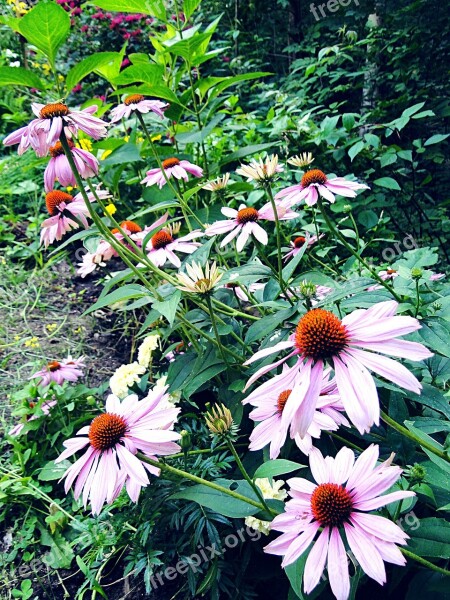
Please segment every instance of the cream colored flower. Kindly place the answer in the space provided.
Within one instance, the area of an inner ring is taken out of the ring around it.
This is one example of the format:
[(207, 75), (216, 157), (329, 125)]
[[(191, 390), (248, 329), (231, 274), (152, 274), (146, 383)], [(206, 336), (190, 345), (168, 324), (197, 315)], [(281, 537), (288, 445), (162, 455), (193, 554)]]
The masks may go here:
[(138, 361), (139, 365), (147, 368), (150, 364), (152, 359), (152, 352), (158, 348), (160, 336), (157, 334), (153, 334), (146, 337), (140, 346), (138, 352)]
[(261, 520), (251, 516), (245, 518), (245, 525), (256, 531), (260, 532), (267, 536), (270, 532), (270, 522)]
[(226, 173), (223, 177), (219, 177), (214, 180), (210, 181), (201, 188), (212, 192), (216, 192), (223, 189), (228, 185), (230, 174)]
[(177, 279), (181, 285), (177, 286), (180, 290), (192, 293), (201, 294), (205, 294), (211, 291), (217, 284), (222, 277), (223, 274), (219, 272), (215, 261), (211, 265), (207, 263), (204, 270), (200, 264), (193, 262), (192, 265), (187, 265), (186, 268), (188, 275), (181, 273), (177, 274)]
[(247, 165), (241, 165), (241, 167), (236, 170), (236, 173), (247, 178), (247, 182), (252, 180), (264, 182), (272, 180), (276, 174), (283, 171), (283, 166), (278, 164), (278, 155), (271, 155), (263, 159), (259, 159), (259, 161), (253, 160)]
[(282, 501), (286, 499), (288, 495), (286, 491), (281, 489), (286, 483), (282, 480), (273, 481), (273, 484), (270, 483), (269, 478), (255, 478), (255, 483), (259, 488), (263, 495), (264, 499), (274, 499)]
[(307, 152), (309, 153), (302, 153), (291, 158), (287, 160), (288, 163), (298, 167), (303, 168), (311, 164), (314, 160), (314, 159), (311, 152)]
[(136, 362), (132, 363), (127, 365), (122, 365), (118, 368), (110, 379), (110, 388), (113, 394), (121, 398), (126, 397), (129, 393), (129, 389), (134, 383), (138, 383), (142, 377), (140, 377), (147, 369)]

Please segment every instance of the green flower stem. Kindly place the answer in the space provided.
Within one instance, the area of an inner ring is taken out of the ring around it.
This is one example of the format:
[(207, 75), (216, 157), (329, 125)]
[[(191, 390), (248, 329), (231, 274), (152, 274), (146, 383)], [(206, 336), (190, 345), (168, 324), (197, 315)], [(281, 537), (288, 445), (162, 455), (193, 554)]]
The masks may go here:
[(277, 245), (278, 273), (278, 279), (280, 287), (284, 293), (285, 297), (288, 297), (286, 292), (287, 286), (284, 281), (282, 273), (283, 269), (281, 247), (281, 230), (280, 221), (278, 215), (278, 209), (271, 189), (270, 182), (267, 182), (264, 187), (268, 197), (274, 213), (276, 233)]
[(240, 471), (244, 478), (248, 483), (258, 497), (267, 512), (276, 516), (277, 513), (271, 509), (267, 504), (260, 489), (259, 488), (248, 474), (231, 440), (227, 440), (227, 445), (231, 452)]
[[(212, 343), (217, 346), (217, 340), (213, 337), (210, 336), (197, 327), (192, 323), (187, 320), (184, 316), (178, 314), (178, 317), (182, 323), (183, 323), (190, 329), (194, 331), (203, 337), (208, 341)], [(241, 364), (243, 361), (243, 357), (236, 353), (228, 347), (222, 347), (228, 354), (234, 358)]]
[(385, 423), (389, 425), (390, 427), (429, 451), (447, 462), (450, 462), (450, 459), (447, 454), (426, 441), (421, 439), (416, 435), (403, 426), (398, 423), (381, 410), (381, 417)]
[(345, 445), (350, 447), (360, 452), (364, 452), (364, 449), (353, 443), (347, 440), (343, 437), (333, 432), (328, 432), (330, 436), (344, 443)]
[(450, 571), (440, 567), (421, 557), (404, 548), (400, 547), (398, 548), (402, 553), (405, 556), (432, 570), (437, 572), (446, 576), (450, 576)]
[[(360, 256), (360, 240), (359, 231), (356, 222), (352, 213), (350, 211), (349, 216), (352, 222), (356, 237), (356, 244), (358, 256)], [(361, 275), (361, 264), (359, 261), (358, 267), (359, 275)]]
[[(136, 114), (147, 138), (151, 147), (153, 153), (159, 167), (165, 179), (167, 184), (171, 189), (176, 197), (179, 201), (182, 208), (183, 213), (189, 213), (192, 217), (199, 225), (203, 229), (205, 228), (203, 224), (185, 201), (181, 193), (176, 188), (170, 180), (166, 173), (161, 160), (149, 133), (142, 116), (137, 110)], [(189, 222), (187, 222), (189, 227), (190, 227)]]
[(420, 298), (419, 283), (419, 279), (416, 279), (415, 281), (416, 301), (416, 306), (415, 310), (414, 317), (417, 318), (419, 312), (420, 306)]
[(224, 348), (221, 342), (219, 333), (217, 327), (216, 319), (209, 294), (206, 294), (205, 297), (214, 333), (217, 341), (217, 345), (228, 371), (230, 366), (227, 359)]
[(264, 506), (258, 502), (234, 491), (219, 485), (177, 468), (170, 466), (163, 462), (159, 462), (152, 459), (139, 452), (138, 452), (136, 456), (140, 460), (149, 464), (166, 472), (191, 481), (198, 484), (204, 485), (210, 488), (253, 506), (260, 510), (264, 510)]
[(392, 287), (387, 284), (358, 253), (354, 250), (334, 224), (333, 224), (325, 210), (321, 198), (319, 198), (317, 203), (320, 211), (329, 229), (342, 243), (349, 252), (355, 257), (386, 290), (394, 297), (397, 302), (402, 302), (401, 297), (394, 291)]
[(222, 309), (221, 312), (230, 316), (239, 316), (250, 319), (255, 321), (259, 320), (259, 317), (242, 312), (229, 306), (214, 298), (212, 300), (216, 306)]
[[(187, 451), (186, 454), (189, 456), (205, 454), (210, 454), (215, 452), (219, 452), (223, 450), (227, 450), (229, 446), (224, 445), (220, 446), (217, 446), (213, 448), (201, 449)], [(174, 459), (183, 458), (185, 455), (184, 451), (180, 453), (169, 455), (164, 458), (167, 459)], [(248, 448), (248, 443), (242, 443), (240, 444), (236, 444), (235, 447), (243, 447)]]

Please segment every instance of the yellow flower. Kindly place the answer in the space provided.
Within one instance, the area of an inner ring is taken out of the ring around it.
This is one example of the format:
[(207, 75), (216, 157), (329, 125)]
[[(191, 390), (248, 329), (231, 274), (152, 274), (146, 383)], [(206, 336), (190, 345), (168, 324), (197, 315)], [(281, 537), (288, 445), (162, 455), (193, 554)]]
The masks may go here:
[(46, 324), (46, 328), (49, 332), (53, 332), (57, 328), (57, 324), (56, 323)]
[(126, 135), (127, 136), (123, 136), (125, 137), (123, 138), (125, 142), (129, 142), (130, 138), (130, 136)]
[(113, 203), (109, 203), (105, 208), (105, 210), (109, 216), (113, 215), (117, 212), (117, 208), (116, 207)]
[(307, 166), (312, 163), (314, 159), (311, 152), (307, 152), (309, 153), (301, 153), (301, 154), (297, 156), (297, 155), (287, 160), (288, 163), (298, 167), (303, 168)]
[(206, 424), (212, 435), (220, 435), (229, 434), (233, 435), (236, 431), (236, 425), (234, 424), (231, 412), (224, 404), (216, 404), (206, 413), (205, 418)]
[(248, 165), (241, 165), (241, 168), (236, 169), (236, 173), (247, 178), (247, 182), (252, 180), (262, 182), (267, 182), (273, 179), (276, 175), (278, 173), (283, 171), (283, 167), (278, 164), (278, 155), (270, 155), (264, 160), (259, 158), (259, 161), (253, 160)]
[(162, 136), (161, 134), (159, 134), (152, 136), (151, 139), (152, 142), (159, 141), (161, 140)]
[(78, 140), (79, 147), (84, 150), (91, 152), (93, 148), (92, 143), (89, 139), (84, 138)]
[(210, 191), (214, 191), (216, 192), (223, 189), (228, 185), (230, 174), (226, 173), (223, 177), (219, 177), (214, 180), (210, 181), (201, 188)]
[(138, 351), (138, 361), (139, 365), (146, 367), (150, 365), (152, 359), (152, 355), (153, 351), (157, 349), (159, 341), (160, 336), (157, 334), (151, 334), (145, 338)]
[(112, 152), (112, 151), (110, 148), (109, 150), (105, 150), (102, 154), (101, 156), (101, 160), (105, 160)]
[(187, 275), (184, 273), (180, 273), (176, 275), (178, 282), (183, 285), (176, 286), (181, 290), (192, 293), (201, 294), (209, 293), (217, 284), (222, 277), (222, 273), (219, 272), (215, 262), (211, 265), (207, 263), (204, 271), (200, 264), (193, 262), (192, 265), (186, 265)]
[(73, 192), (74, 187), (72, 186), (67, 186), (66, 189), (66, 190), (69, 194), (72, 190)]

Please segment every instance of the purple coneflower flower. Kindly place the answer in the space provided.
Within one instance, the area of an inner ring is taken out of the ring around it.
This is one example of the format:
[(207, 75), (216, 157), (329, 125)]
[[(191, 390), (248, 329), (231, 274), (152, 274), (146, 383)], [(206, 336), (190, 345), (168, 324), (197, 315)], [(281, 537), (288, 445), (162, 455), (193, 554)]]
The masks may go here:
[[(75, 187), (77, 183), (61, 144), (62, 143), (58, 142), (49, 149), (51, 158), (45, 170), (44, 177), (45, 191), (49, 192), (53, 190), (55, 180), (65, 187), (70, 186)], [(90, 152), (76, 147), (69, 139), (68, 141), (72, 155), (79, 174), (84, 179), (92, 177), (98, 173), (99, 164), (97, 159)]]
[[(189, 173), (196, 177), (202, 177), (203, 173), (203, 168), (193, 164), (186, 160), (180, 160), (175, 157), (165, 159), (162, 163), (163, 170), (159, 168), (154, 168), (147, 171), (146, 176), (140, 183), (151, 186), (157, 183), (160, 189), (167, 183), (166, 178), (169, 178), (173, 177), (179, 180), (183, 179), (188, 182), (188, 173)], [(164, 175), (165, 172), (166, 177)]]
[(169, 104), (158, 100), (147, 100), (142, 94), (132, 94), (127, 97), (124, 102), (111, 110), (111, 122), (113, 123), (118, 121), (123, 118), (128, 118), (134, 110), (146, 115), (150, 110), (162, 118), (164, 117), (164, 112), (169, 106)]
[(51, 361), (42, 369), (31, 376), (30, 379), (41, 377), (41, 381), (38, 384), (43, 387), (49, 385), (52, 380), (59, 385), (62, 385), (64, 381), (76, 382), (83, 374), (82, 368), (85, 367), (83, 356), (77, 359), (70, 357), (61, 361)]

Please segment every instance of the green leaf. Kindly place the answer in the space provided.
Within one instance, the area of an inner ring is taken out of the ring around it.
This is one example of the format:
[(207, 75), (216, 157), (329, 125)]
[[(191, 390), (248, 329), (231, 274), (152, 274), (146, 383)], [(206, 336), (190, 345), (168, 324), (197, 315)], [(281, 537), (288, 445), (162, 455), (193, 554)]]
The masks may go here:
[(420, 556), (448, 559), (450, 558), (450, 522), (442, 518), (428, 517), (420, 520), (419, 526), (414, 530), (405, 527), (405, 531), (412, 537), (408, 542), (408, 549)]
[(420, 102), (420, 103), (413, 105), (413, 106), (406, 109), (402, 112), (402, 116), (405, 117), (410, 117), (414, 114), (418, 112), (425, 104), (425, 102)]
[(349, 148), (348, 153), (348, 154), (352, 162), (353, 162), (354, 158), (363, 150), (365, 146), (365, 142), (360, 140)]
[(440, 391), (433, 386), (427, 383), (422, 383), (423, 388), (420, 395), (421, 396), (414, 396), (414, 401), (422, 404), (442, 413), (450, 420), (450, 409), (449, 402), (443, 395)]
[(142, 160), (139, 151), (138, 147), (132, 143), (127, 143), (112, 152), (106, 159), (102, 161), (102, 166), (108, 166), (124, 164), (141, 161)]
[(292, 461), (283, 459), (278, 459), (266, 462), (259, 467), (254, 474), (254, 479), (259, 478), (273, 477), (284, 474), (290, 473), (306, 467), (303, 465), (301, 465)]
[(68, 460), (63, 460), (62, 462), (57, 464), (53, 461), (47, 462), (42, 468), (38, 476), (39, 481), (50, 481), (57, 480), (61, 479), (64, 473), (71, 464)]
[[(216, 490), (202, 484), (198, 484), (188, 488), (171, 496), (171, 499), (180, 499), (193, 501), (214, 511), (227, 517), (234, 518), (242, 518), (256, 514), (260, 509), (249, 504), (244, 501), (234, 498), (225, 493)], [(214, 483), (232, 490), (253, 500), (259, 501), (252, 488), (246, 481), (242, 480), (234, 481), (235, 480), (218, 479)]]
[(0, 86), (13, 85), (24, 86), (44, 90), (45, 86), (38, 76), (33, 72), (27, 69), (20, 67), (0, 67)]
[(176, 311), (181, 298), (181, 290), (174, 290), (171, 296), (168, 300), (160, 301), (154, 301), (152, 305), (152, 309), (158, 311), (169, 322), (170, 326), (172, 326), (176, 315)]
[(448, 138), (450, 134), (436, 134), (427, 139), (424, 143), (424, 146), (427, 146), (439, 143), (443, 141)]
[(35, 7), (25, 14), (20, 21), (20, 32), (27, 40), (31, 44), (37, 47), (48, 59), (51, 65), (54, 65), (57, 50), (64, 42), (69, 34), (70, 26), (70, 16), (64, 9), (55, 2), (48, 0), (44, 0), (37, 3)]
[(296, 254), (288, 263), (282, 270), (282, 276), (284, 281), (288, 282), (294, 273), (295, 270), (299, 264), (308, 246), (308, 241), (307, 243), (306, 239), (303, 245)]
[(121, 53), (117, 52), (98, 52), (86, 58), (71, 68), (67, 75), (66, 82), (66, 86), (68, 91), (72, 90), (74, 86), (82, 80), (88, 75), (93, 72), (101, 75), (101, 68), (107, 65), (113, 66), (118, 59), (121, 59)]
[(355, 118), (354, 113), (346, 113), (342, 115), (342, 121), (344, 128), (348, 131), (350, 131), (353, 127), (355, 123)]
[(443, 356), (450, 357), (450, 349), (448, 341), (450, 334), (450, 324), (442, 319), (438, 318), (428, 318), (427, 320), (422, 322), (422, 326), (418, 333), (418, 334), (429, 348)]
[(148, 295), (148, 291), (144, 286), (136, 284), (128, 284), (102, 297), (93, 305), (85, 311), (84, 316), (106, 306), (136, 298)]
[(191, 16), (200, 4), (201, 0), (183, 0), (183, 12), (185, 16), (185, 20), (188, 21)]
[(285, 320), (292, 316), (297, 311), (297, 307), (294, 306), (283, 310), (279, 310), (273, 314), (264, 317), (253, 323), (248, 330), (244, 341), (249, 344), (268, 335), (273, 331)]
[(144, 0), (146, 1), (138, 0), (93, 0), (89, 3), (108, 11), (121, 12), (139, 14), (145, 14), (153, 16), (164, 21), (166, 20), (166, 12), (164, 4), (161, 0)]
[(383, 178), (376, 179), (373, 183), (381, 187), (389, 189), (396, 190), (400, 191), (401, 189), (397, 181), (394, 179), (390, 177), (381, 177)]
[(267, 143), (259, 144), (248, 146), (241, 148), (237, 151), (227, 156), (222, 160), (221, 165), (224, 165), (234, 161), (236, 161), (253, 154), (259, 153), (265, 150), (272, 149), (279, 143), (274, 142), (272, 143)]
[(151, 64), (143, 64), (142, 63), (135, 65), (131, 65), (121, 72), (113, 81), (114, 85), (130, 85), (138, 82), (147, 83), (150, 85), (155, 85), (160, 84), (163, 78), (164, 69), (161, 65)]

